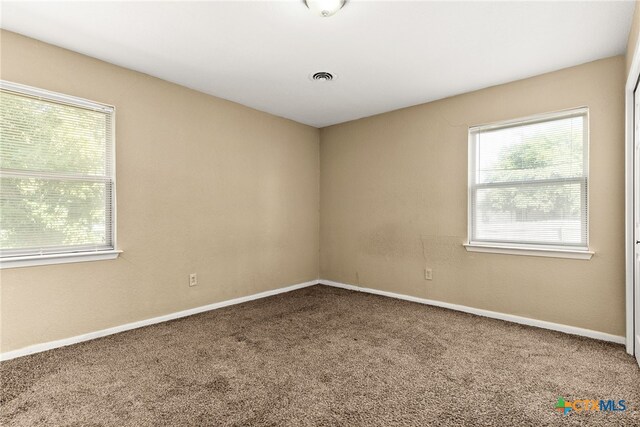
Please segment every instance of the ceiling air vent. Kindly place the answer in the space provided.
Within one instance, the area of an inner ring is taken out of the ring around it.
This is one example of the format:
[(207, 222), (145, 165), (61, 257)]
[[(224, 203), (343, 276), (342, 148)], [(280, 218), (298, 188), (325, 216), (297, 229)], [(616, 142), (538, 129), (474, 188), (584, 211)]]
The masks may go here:
[(330, 81), (334, 80), (337, 76), (329, 72), (324, 71), (320, 71), (315, 73), (310, 76), (311, 80), (318, 81)]

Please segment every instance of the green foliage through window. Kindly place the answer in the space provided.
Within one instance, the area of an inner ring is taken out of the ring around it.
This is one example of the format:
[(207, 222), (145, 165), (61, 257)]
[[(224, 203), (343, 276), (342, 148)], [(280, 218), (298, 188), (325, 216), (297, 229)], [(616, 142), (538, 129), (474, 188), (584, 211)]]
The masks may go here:
[(111, 157), (111, 114), (3, 90), (0, 95), (0, 248), (4, 255), (104, 249), (112, 247), (111, 214), (113, 183)]
[(477, 241), (586, 246), (586, 197), (587, 193), (586, 156), (586, 112), (542, 121), (512, 125), (501, 128), (476, 131), (472, 131), (474, 160), (474, 166), (470, 172), (472, 176), (472, 238)]

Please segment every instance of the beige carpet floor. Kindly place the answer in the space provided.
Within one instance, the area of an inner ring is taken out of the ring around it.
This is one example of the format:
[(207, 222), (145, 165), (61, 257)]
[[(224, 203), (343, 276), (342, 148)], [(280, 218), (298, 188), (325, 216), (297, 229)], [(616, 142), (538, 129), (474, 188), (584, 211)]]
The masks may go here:
[[(4, 426), (241, 426), (451, 426), (640, 425), (640, 370), (622, 346), (388, 298), (320, 286), (315, 286), (290, 293), (185, 318), (1, 363), (0, 424)], [(630, 408), (625, 412), (571, 413), (565, 416), (553, 409), (557, 399), (625, 399)]]

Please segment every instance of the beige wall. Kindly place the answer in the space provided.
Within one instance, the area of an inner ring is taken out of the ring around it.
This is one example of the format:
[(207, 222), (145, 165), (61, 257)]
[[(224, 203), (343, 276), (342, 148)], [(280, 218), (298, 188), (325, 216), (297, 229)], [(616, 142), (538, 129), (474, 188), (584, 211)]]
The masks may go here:
[[(571, 325), (619, 335), (624, 335), (623, 145), (623, 88), (625, 61), (621, 56), (324, 129), (320, 131), (8, 32), (1, 32), (0, 78), (111, 104), (117, 106), (118, 247), (125, 251), (118, 260), (5, 270), (0, 271), (0, 348), (3, 352), (314, 279), (319, 275), (326, 279)], [(590, 239), (596, 255), (589, 261), (468, 253), (461, 247), (466, 238), (467, 198), (467, 126), (586, 105), (591, 112), (590, 213)], [(199, 285), (189, 289), (186, 280), (189, 272), (198, 272)], [(433, 268), (433, 281), (424, 281), (423, 268)]]
[[(0, 271), (1, 348), (3, 352), (267, 290), (318, 278), (318, 239), (319, 131), (315, 129), (169, 83), (8, 32), (1, 32), (0, 78), (114, 105), (117, 109), (118, 247), (125, 251), (118, 260), (4, 270)], [(198, 272), (199, 286), (188, 288), (188, 273)]]
[(640, 32), (640, 9), (639, 5), (640, 1), (636, 1), (635, 8), (633, 16), (632, 24), (629, 35), (628, 39), (626, 55), (626, 74), (628, 75), (630, 69), (631, 63), (638, 39)]
[[(625, 67), (624, 56), (618, 56), (555, 72), (438, 101), (322, 129), (321, 134), (321, 278), (595, 330), (620, 336), (624, 334), (624, 133), (623, 88)], [(465, 252), (463, 245), (467, 235), (467, 132), (469, 126), (579, 106), (590, 107), (590, 247), (597, 253), (590, 261)], [(427, 266), (433, 269), (433, 281), (425, 281), (423, 269)]]

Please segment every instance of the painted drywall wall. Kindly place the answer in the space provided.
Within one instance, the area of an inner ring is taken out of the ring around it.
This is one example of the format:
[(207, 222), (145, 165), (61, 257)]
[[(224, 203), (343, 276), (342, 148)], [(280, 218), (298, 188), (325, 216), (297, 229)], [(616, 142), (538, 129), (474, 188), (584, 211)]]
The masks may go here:
[[(319, 179), (319, 130), (286, 120), (12, 33), (0, 32), (0, 78), (117, 106), (116, 142), (117, 148), (118, 247), (124, 251), (118, 260), (0, 270), (1, 327), (0, 350), (4, 352), (246, 295), (316, 279), (318, 275)], [(188, 287), (188, 273), (198, 272), (198, 287)]]
[[(321, 227), (321, 278), (329, 280), (574, 326), (624, 336), (624, 128), (623, 93), (625, 62), (623, 55), (434, 102), (321, 129)], [(590, 261), (467, 252), (463, 246), (467, 235), (467, 155), (469, 126), (588, 105), (590, 112), (590, 247), (597, 253)], [(425, 281), (425, 267), (433, 268), (433, 280)]]
[[(622, 335), (624, 331), (622, 84), (625, 66), (622, 56), (328, 128), (320, 131), (2, 30), (0, 34), (0, 78), (117, 105), (118, 246), (125, 251), (119, 260), (6, 270), (0, 270), (0, 350), (4, 352), (310, 280), (322, 278)], [(591, 245), (597, 255), (590, 261), (467, 253), (462, 246), (466, 238), (466, 196), (467, 126), (582, 105), (591, 108)], [(200, 285), (189, 289), (186, 275), (197, 271)], [(424, 281), (423, 268), (433, 268), (434, 281)], [(320, 268), (317, 260), (321, 240)]]
[(636, 1), (635, 6), (631, 27), (628, 39), (626, 54), (626, 73), (628, 76), (633, 56), (635, 52), (638, 39), (640, 32), (640, 9), (639, 5), (640, 1)]

